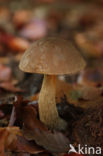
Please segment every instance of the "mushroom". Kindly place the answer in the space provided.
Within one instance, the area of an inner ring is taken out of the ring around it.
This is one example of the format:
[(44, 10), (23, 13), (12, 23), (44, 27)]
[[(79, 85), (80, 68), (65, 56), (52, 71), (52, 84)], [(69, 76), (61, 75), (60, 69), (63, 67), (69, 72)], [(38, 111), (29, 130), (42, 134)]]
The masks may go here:
[(59, 117), (56, 105), (56, 87), (57, 75), (66, 74), (72, 74), (80, 71), (84, 68), (86, 63), (79, 53), (72, 44), (65, 40), (60, 38), (54, 37), (47, 37), (42, 39), (41, 39), (34, 42), (30, 47), (23, 55), (22, 57), (19, 65), (20, 69), (26, 72), (44, 74), (44, 78), (42, 86), (39, 97), (39, 102), (38, 100), (39, 106), (39, 112), (40, 120), (51, 129), (56, 129), (61, 130), (65, 129), (67, 124), (66, 123), (63, 119)]

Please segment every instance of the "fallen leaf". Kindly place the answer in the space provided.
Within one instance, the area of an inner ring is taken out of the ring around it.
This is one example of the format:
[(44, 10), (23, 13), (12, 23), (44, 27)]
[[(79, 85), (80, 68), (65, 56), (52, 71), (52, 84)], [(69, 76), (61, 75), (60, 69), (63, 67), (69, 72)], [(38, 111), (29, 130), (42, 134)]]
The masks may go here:
[(29, 46), (29, 42), (26, 40), (22, 38), (18, 37), (16, 37), (12, 38), (12, 39), (8, 41), (8, 47), (12, 50), (18, 52), (24, 52)]
[(74, 90), (72, 91), (77, 92), (78, 96), (77, 100), (81, 99), (88, 100), (92, 100), (96, 99), (101, 96), (102, 92), (103, 91), (99, 88), (91, 86), (87, 86), (75, 84), (73, 88)]
[(92, 100), (94, 99), (90, 100), (85, 100), (81, 99), (77, 101), (73, 101), (73, 103), (72, 104), (79, 107), (84, 108), (84, 109), (97, 106), (99, 104), (103, 103), (103, 97), (102, 96), (98, 97), (99, 98)]
[(11, 143), (15, 143), (16, 139), (16, 135), (19, 134), (17, 135), (21, 135), (20, 131), (18, 127), (7, 127), (5, 128), (0, 128), (0, 151), (1, 155), (0, 153), (1, 156), (5, 156), (5, 149), (9, 148), (7, 147), (10, 146)]
[(1, 88), (8, 91), (13, 92), (23, 92), (23, 90), (19, 88), (14, 86), (11, 82), (3, 82), (1, 83), (0, 84), (0, 88)]
[(29, 142), (23, 137), (21, 132), (19, 128), (20, 127), (7, 127), (3, 128), (0, 128), (0, 153), (3, 155), (0, 155), (0, 156), (4, 156), (5, 155), (5, 151), (7, 152), (11, 152), (13, 151), (17, 153), (26, 153), (37, 154), (45, 151), (43, 150), (45, 149), (43, 149), (37, 145), (33, 142)]
[(54, 131), (56, 132), (50, 132), (52, 131), (48, 130), (46, 126), (37, 119), (35, 109), (31, 106), (27, 106), (24, 108), (23, 115), (24, 128), (23, 132), (25, 137), (30, 140), (35, 140), (38, 145), (42, 146), (47, 150), (53, 152), (58, 152), (56, 153), (68, 151), (69, 147), (69, 141), (62, 133), (58, 132)]
[[(37, 116), (37, 112), (34, 106), (34, 105), (28, 103), (30, 102), (26, 101), (23, 101), (23, 98), (19, 96), (15, 102), (14, 103), (16, 119), (17, 124), (18, 123), (20, 123), (21, 126), (23, 126), (23, 132), (24, 136), (27, 140), (32, 141), (34, 140), (37, 144), (43, 147), (49, 151), (56, 152), (68, 151), (69, 142), (68, 138), (63, 135), (62, 133), (54, 131), (55, 132), (51, 132), (43, 123), (38, 120)], [(55, 145), (56, 143), (56, 147)]]
[(37, 144), (31, 141), (27, 141), (23, 136), (17, 136), (17, 139), (15, 145), (13, 143), (12, 148), (12, 150), (13, 148), (15, 152), (22, 153), (20, 152), (25, 153), (27, 153), (25, 152), (32, 154), (36, 154), (44, 152), (45, 150), (37, 145), (35, 145)]

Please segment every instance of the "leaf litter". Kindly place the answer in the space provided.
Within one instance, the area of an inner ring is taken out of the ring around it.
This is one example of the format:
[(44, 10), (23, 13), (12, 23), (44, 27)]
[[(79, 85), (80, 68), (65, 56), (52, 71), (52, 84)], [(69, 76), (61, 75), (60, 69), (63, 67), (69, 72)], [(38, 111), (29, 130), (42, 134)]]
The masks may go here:
[[(102, 12), (103, 4), (101, 0), (97, 0), (89, 2), (84, 3), (82, 0), (73, 0), (75, 1), (65, 0), (64, 4), (57, 4), (56, 0), (39, 0), (34, 2), (30, 0), (31, 8), (28, 9), (24, 8), (20, 8), (24, 5), (23, 1), (19, 3), (15, 0), (16, 6), (11, 0), (9, 4), (5, 5), (5, 7), (0, 6), (0, 156), (30, 156), (34, 155), (41, 156), (74, 156), (79, 155), (74, 153), (67, 154), (69, 150), (69, 143), (73, 144), (75, 148), (78, 143), (82, 145), (87, 144), (96, 147), (98, 144), (103, 149), (103, 143), (102, 139), (103, 135), (103, 107), (103, 68), (103, 46), (102, 48), (103, 39), (102, 35), (103, 31), (102, 23), (103, 16)], [(23, 53), (33, 41), (45, 36), (54, 34), (63, 37), (72, 41), (80, 50), (86, 59), (88, 64), (86, 68), (82, 72), (77, 75), (71, 76), (69, 78), (64, 76), (64, 81), (58, 81), (57, 85), (56, 96), (57, 107), (59, 114), (68, 124), (67, 129), (64, 131), (49, 130), (39, 119), (38, 106), (38, 99), (42, 81), (42, 76), (34, 74), (27, 74), (19, 71), (18, 64)], [(51, 6), (46, 8), (45, 3), (51, 4)], [(25, 7), (28, 8), (28, 4), (25, 0)], [(42, 1), (43, 6), (38, 6)], [(35, 2), (35, 9), (33, 7)]]

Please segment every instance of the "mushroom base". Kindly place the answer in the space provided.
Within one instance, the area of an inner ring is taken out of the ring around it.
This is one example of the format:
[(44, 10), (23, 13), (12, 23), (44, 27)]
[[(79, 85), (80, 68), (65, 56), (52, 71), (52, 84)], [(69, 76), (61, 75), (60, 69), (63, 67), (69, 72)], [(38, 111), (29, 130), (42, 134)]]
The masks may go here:
[(65, 129), (67, 124), (66, 123), (66, 122), (59, 117), (56, 105), (56, 98), (55, 100), (56, 92), (56, 76), (46, 75), (44, 75), (44, 78), (40, 94), (39, 99), (39, 112), (40, 120), (51, 129), (56, 129), (61, 130)]

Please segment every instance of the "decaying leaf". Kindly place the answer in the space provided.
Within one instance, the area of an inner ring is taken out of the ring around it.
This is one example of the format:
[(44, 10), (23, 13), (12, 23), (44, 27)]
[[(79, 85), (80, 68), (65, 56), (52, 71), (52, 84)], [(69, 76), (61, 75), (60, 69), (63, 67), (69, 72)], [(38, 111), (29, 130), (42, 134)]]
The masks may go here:
[(28, 152), (26, 153), (36, 154), (44, 152), (44, 149), (40, 147), (37, 145), (36, 144), (36, 143), (31, 141), (27, 141), (25, 138), (21, 136), (17, 136), (16, 146), (15, 144), (13, 148), (16, 152), (20, 153), (24, 153)]
[(0, 84), (0, 88), (1, 88), (8, 91), (13, 92), (22, 92), (22, 90), (20, 88), (16, 87), (10, 82), (3, 82), (1, 83)]
[(57, 153), (65, 151), (68, 151), (69, 141), (67, 137), (65, 136), (60, 132), (55, 132), (57, 131), (52, 132), (41, 122), (40, 121), (37, 117), (37, 112), (35, 108), (35, 105), (29, 104), (30, 102), (26, 100), (24, 102), (22, 97), (18, 97), (16, 101), (14, 104), (16, 120), (17, 123), (22, 126), (23, 124), (23, 132), (24, 136), (27, 140), (32, 141), (34, 140), (37, 144), (43, 147), (49, 151), (53, 152), (57, 152)]
[(72, 91), (77, 92), (78, 96), (78, 99), (91, 100), (97, 99), (97, 98), (101, 96), (102, 92), (102, 90), (98, 88), (92, 86), (88, 86), (78, 85), (78, 84), (74, 86), (74, 90)]
[(5, 156), (6, 151), (7, 152), (10, 152), (15, 151), (17, 153), (26, 153), (37, 154), (44, 151), (44, 150), (33, 142), (29, 142), (23, 137), (21, 132), (19, 128), (20, 127), (6, 127), (4, 128), (0, 128), (0, 156)]
[[(75, 153), (67, 154), (69, 150), (69, 143), (75, 141), (82, 144), (89, 143), (93, 144), (97, 143), (103, 147), (103, 108), (103, 36), (103, 0), (91, 0), (90, 2), (87, 0), (66, 0), (62, 1), (54, 0), (31, 0), (27, 2), (27, 0), (23, 0), (20, 2), (16, 0), (0, 0), (4, 4), (0, 6), (0, 126), (2, 126), (0, 129), (0, 156), (29, 156), (33, 155), (42, 156), (82, 156)], [(76, 84), (72, 83), (72, 84), (61, 81), (57, 81), (56, 92), (56, 99), (58, 112), (60, 116), (68, 122), (68, 126), (65, 132), (51, 131), (39, 120), (38, 105), (39, 92), (41, 81), (35, 74), (26, 74), (22, 72), (19, 72), (18, 65), (18, 61), (20, 61), (21, 55), (29, 46), (30, 42), (37, 39), (54, 34), (58, 35), (61, 37), (69, 39), (80, 48), (83, 55), (87, 57), (87, 67), (82, 72), (77, 74), (76, 81), (78, 77), (78, 81)], [(25, 100), (20, 96), (12, 99), (6, 98), (16, 94), (24, 94), (26, 99), (30, 95), (31, 99), (30, 100)], [(51, 3), (51, 5), (43, 5), (42, 7), (41, 3)], [(22, 88), (28, 92), (23, 92), (19, 87)], [(31, 97), (36, 92), (36, 96)], [(16, 78), (16, 84), (14, 82)], [(17, 126), (19, 127), (12, 127)]]
[(61, 81), (57, 81), (56, 99), (57, 103), (60, 103), (61, 102), (61, 98), (63, 98), (65, 96), (68, 102), (73, 104), (80, 101), (79, 100), (79, 99), (88, 100), (94, 100), (100, 97), (101, 97), (102, 91), (100, 88), (96, 88), (95, 86), (91, 86), (81, 85), (77, 84), (71, 85), (68, 83)]
[(10, 145), (11, 147), (12, 142), (14, 144), (16, 140), (16, 135), (21, 135), (21, 133), (18, 127), (8, 127), (4, 128), (0, 128), (0, 150), (1, 156), (5, 156), (5, 150), (7, 150)]
[(8, 47), (15, 52), (15, 51), (18, 52), (24, 52), (29, 46), (29, 42), (26, 40), (22, 38), (18, 37), (16, 37), (12, 38), (9, 42), (8, 40)]
[(94, 99), (90, 100), (85, 100), (81, 99), (77, 101), (73, 102), (74, 105), (79, 107), (86, 108), (94, 107), (101, 104), (102, 102), (103, 104), (103, 97), (101, 96), (99, 97), (98, 98), (93, 100)]
[(46, 126), (37, 119), (35, 109), (31, 106), (26, 106), (24, 109), (24, 114), (23, 112), (24, 117), (23, 115), (24, 128), (23, 132), (24, 132), (26, 138), (30, 140), (35, 140), (38, 145), (42, 146), (49, 151), (53, 152), (57, 152), (58, 153), (68, 151), (69, 145), (69, 141), (62, 133), (58, 132), (54, 131), (56, 132), (50, 132), (52, 131), (48, 130)]

